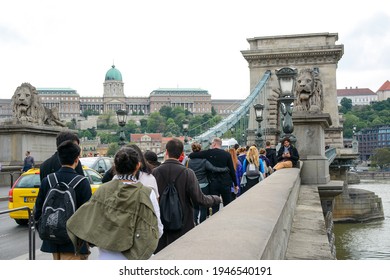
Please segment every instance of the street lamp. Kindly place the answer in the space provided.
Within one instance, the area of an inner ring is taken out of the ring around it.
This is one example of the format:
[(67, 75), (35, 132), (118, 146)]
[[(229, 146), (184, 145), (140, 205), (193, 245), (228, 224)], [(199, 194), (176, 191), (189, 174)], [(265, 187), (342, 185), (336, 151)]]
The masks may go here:
[(122, 146), (126, 143), (124, 142), (126, 138), (125, 136), (123, 127), (126, 125), (127, 115), (127, 111), (123, 110), (124, 109), (120, 109), (116, 111), (117, 118), (118, 122), (118, 124), (121, 128), (120, 135), (119, 140), (120, 138), (119, 145)]
[(297, 68), (285, 67), (280, 69), (276, 70), (276, 75), (278, 79), (279, 87), (279, 96), (278, 100), (280, 105), (280, 110), (283, 118), (282, 121), (282, 128), (283, 132), (280, 138), (289, 137), (292, 143), (296, 143), (296, 137), (292, 133), (294, 129), (293, 125), (292, 116), (292, 110), (294, 99), (295, 101), (294, 92), (295, 87), (297, 72)]
[(245, 133), (242, 133), (242, 146), (245, 147), (246, 145), (245, 137)]
[(352, 143), (352, 152), (357, 154), (358, 152), (358, 144), (359, 144), (357, 140), (356, 131), (356, 125), (353, 125), (353, 137), (351, 145)]
[(188, 137), (189, 121), (186, 119), (184, 119), (182, 124), (183, 128), (184, 136), (184, 152), (187, 154), (189, 152), (188, 141)]
[(233, 125), (230, 129), (231, 135), (234, 139), (235, 137), (235, 128)]
[(254, 107), (256, 118), (257, 123), (258, 121), (258, 126), (256, 134), (256, 144), (258, 148), (262, 147), (263, 143), (263, 141), (261, 129), (261, 123), (263, 119), (263, 115), (264, 105), (262, 104), (255, 104)]

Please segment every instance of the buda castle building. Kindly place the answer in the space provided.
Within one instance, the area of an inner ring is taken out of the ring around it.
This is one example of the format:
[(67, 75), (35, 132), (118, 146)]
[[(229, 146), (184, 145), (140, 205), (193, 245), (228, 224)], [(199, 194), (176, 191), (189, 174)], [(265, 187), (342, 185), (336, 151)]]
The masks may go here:
[[(59, 107), (60, 119), (68, 121), (73, 119), (80, 120), (84, 111), (91, 110), (100, 114), (111, 111), (116, 111), (120, 109), (127, 111), (129, 115), (136, 114), (141, 114), (148, 115), (153, 112), (158, 112), (162, 106), (169, 106), (171, 107), (180, 106), (195, 115), (210, 113), (212, 106), (218, 114), (223, 116), (231, 114), (240, 104), (243, 100), (220, 99), (216, 100), (212, 100), (210, 95), (207, 90), (190, 88), (167, 88), (157, 89), (151, 92), (149, 97), (130, 97), (125, 95), (124, 89), (124, 85), (121, 72), (113, 65), (106, 73), (103, 88), (103, 97), (81, 97), (76, 90), (68, 88), (37, 88), (38, 94), (43, 105), (48, 108)], [(0, 118), (7, 118), (12, 117), (12, 111), (10, 99), (0, 99)]]

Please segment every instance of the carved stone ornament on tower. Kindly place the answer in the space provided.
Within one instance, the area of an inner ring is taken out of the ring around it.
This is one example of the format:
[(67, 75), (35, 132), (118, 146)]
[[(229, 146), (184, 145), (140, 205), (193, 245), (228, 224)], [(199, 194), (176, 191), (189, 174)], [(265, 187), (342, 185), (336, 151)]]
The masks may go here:
[(296, 99), (294, 103), (294, 111), (322, 112), (324, 107), (323, 100), (323, 91), (322, 82), (319, 76), (319, 71), (315, 68), (313, 69), (307, 68), (300, 70), (296, 80)]
[(39, 99), (37, 91), (35, 87), (28, 83), (23, 83), (16, 89), (12, 98), (13, 120), (12, 120), (14, 124), (32, 124), (43, 125), (58, 126), (65, 127), (65, 123), (59, 119), (58, 108), (54, 108), (50, 109), (43, 106)]

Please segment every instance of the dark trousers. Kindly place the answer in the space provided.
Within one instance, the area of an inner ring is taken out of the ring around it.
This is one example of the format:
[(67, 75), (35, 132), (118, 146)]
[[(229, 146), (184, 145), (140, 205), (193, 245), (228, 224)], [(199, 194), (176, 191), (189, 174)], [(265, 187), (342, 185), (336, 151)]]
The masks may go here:
[[(201, 223), (206, 220), (206, 219), (209, 215), (208, 210), (210, 208), (206, 207), (197, 205), (194, 205), (194, 221), (196, 225)], [(209, 195), (210, 193), (210, 185), (206, 185), (208, 186), (201, 188), (202, 191), (204, 195)], [(199, 223), (198, 220), (198, 215), (199, 217)]]
[(257, 177), (253, 179), (251, 179), (247, 177), (247, 181), (246, 185), (242, 187), (241, 195), (242, 194), (244, 193), (255, 185), (259, 183), (259, 177)]
[[(231, 193), (231, 185), (232, 183), (225, 185), (221, 183), (216, 180), (212, 180), (210, 184), (210, 194), (213, 195), (217, 195), (222, 197), (223, 206), (225, 206), (229, 204), (232, 200)], [(213, 214), (219, 211), (220, 205), (212, 206)]]

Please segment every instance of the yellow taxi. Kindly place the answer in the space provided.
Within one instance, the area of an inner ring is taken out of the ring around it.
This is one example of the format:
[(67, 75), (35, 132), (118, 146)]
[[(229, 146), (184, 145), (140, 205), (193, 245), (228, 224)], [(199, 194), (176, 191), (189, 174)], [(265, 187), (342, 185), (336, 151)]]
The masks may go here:
[[(21, 175), (16, 181), (13, 185), (9, 192), (9, 196), (8, 209), (13, 209), (21, 207), (28, 206), (32, 210), (35, 204), (35, 201), (39, 191), (40, 183), (40, 172), (39, 168), (33, 168), (29, 170), (21, 174)], [(91, 185), (92, 193), (94, 193), (98, 187), (102, 184), (102, 176), (96, 171), (88, 167), (83, 166), (84, 175), (88, 178)], [(28, 213), (25, 209), (20, 211), (10, 212), (10, 217), (15, 220), (17, 224), (22, 225), (28, 223)]]

